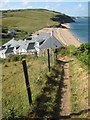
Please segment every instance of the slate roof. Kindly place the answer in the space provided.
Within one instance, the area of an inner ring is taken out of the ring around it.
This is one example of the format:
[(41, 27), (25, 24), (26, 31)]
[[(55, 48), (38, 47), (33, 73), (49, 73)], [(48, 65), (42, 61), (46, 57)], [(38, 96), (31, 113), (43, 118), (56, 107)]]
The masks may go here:
[(31, 42), (33, 43), (29, 43), (27, 49), (28, 50), (35, 49), (34, 44), (35, 46), (35, 42)]
[(13, 39), (9, 41), (2, 46), (6, 46), (13, 47), (18, 47), (19, 46), (18, 41), (17, 41)]
[(19, 49), (23, 49), (27, 50), (36, 49), (34, 48), (35, 42), (31, 41), (32, 42), (28, 41), (21, 41), (23, 40), (19, 41), (20, 47), (19, 46), (18, 51)]
[(5, 53), (13, 53), (14, 47), (11, 47), (7, 49)]
[(50, 36), (50, 34), (48, 33), (42, 32), (38, 34), (37, 37), (33, 38), (32, 37), (32, 41), (39, 42), (39, 43), (49, 38)]
[(54, 48), (52, 49), (59, 48), (61, 46), (63, 46), (63, 43), (62, 43), (55, 38), (56, 37), (52, 35), (52, 37), (51, 35), (48, 39), (43, 42), (44, 43), (40, 45), (39, 48), (39, 49), (43, 49)]

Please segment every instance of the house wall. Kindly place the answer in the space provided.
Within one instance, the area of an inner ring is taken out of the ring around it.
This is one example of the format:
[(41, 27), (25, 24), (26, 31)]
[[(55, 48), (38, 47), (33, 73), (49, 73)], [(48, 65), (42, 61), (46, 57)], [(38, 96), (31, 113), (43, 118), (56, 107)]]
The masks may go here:
[(0, 53), (0, 58), (6, 58), (6, 57), (5, 53), (1, 52)]
[(27, 52), (28, 51), (24, 49), (20, 49), (19, 52), (19, 54), (26, 54)]

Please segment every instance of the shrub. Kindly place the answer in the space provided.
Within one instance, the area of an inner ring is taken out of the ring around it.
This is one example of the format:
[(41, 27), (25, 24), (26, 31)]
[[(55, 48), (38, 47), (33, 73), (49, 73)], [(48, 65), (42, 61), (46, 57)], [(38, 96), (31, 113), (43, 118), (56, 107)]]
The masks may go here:
[(77, 48), (73, 51), (73, 55), (77, 56), (76, 57), (87, 65), (90, 65), (90, 44), (86, 43), (84, 44), (83, 44), (79, 47)]
[(19, 61), (19, 55), (13, 55), (11, 56), (10, 57), (11, 61)]
[(6, 63), (4, 67), (8, 67), (8, 65)]

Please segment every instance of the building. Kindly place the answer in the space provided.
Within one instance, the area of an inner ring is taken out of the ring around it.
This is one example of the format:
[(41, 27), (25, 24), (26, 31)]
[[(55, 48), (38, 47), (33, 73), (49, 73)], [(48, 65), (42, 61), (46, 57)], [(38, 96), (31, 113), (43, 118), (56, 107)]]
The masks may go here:
[(55, 37), (51, 31), (51, 34), (43, 32), (41, 32), (37, 34), (38, 35), (29, 39), (21, 40), (18, 41), (14, 40), (14, 38), (8, 42), (3, 45), (2, 46), (0, 52), (0, 58), (5, 58), (9, 56), (9, 55), (16, 54), (20, 54), (18, 55), (25, 54), (33, 54), (37, 53), (38, 57), (40, 54), (40, 52), (50, 48), (52, 49), (56, 49), (62, 46), (63, 44), (55, 38)]

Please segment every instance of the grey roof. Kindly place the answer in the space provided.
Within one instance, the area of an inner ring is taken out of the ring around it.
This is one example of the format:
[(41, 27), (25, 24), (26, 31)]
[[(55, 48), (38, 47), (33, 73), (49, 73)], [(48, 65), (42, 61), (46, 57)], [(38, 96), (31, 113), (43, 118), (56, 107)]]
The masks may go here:
[(32, 38), (32, 41), (39, 42), (39, 43), (49, 38), (50, 36), (50, 34), (49, 33), (41, 32), (36, 36), (38, 37)]
[(23, 49), (27, 50), (36, 49), (34, 47), (35, 43), (35, 42), (30, 41), (32, 42), (26, 41), (19, 41), (20, 47), (19, 46), (18, 50), (23, 48)]
[(35, 46), (35, 42), (31, 42), (33, 43), (29, 43), (27, 49), (28, 50), (35, 49), (34, 44)]
[(19, 40), (18, 43), (20, 45), (25, 44), (25, 41), (21, 40)]
[(43, 41), (45, 42), (39, 46), (40, 49), (44, 49), (53, 48), (53, 49), (58, 48), (61, 46), (63, 46), (63, 43), (62, 43), (55, 38), (55, 36), (50, 36), (47, 40)]
[(13, 53), (13, 51), (14, 47), (11, 47), (7, 49), (5, 53)]
[(19, 46), (18, 41), (17, 41), (13, 39), (9, 41), (2, 46), (4, 46), (17, 47)]

